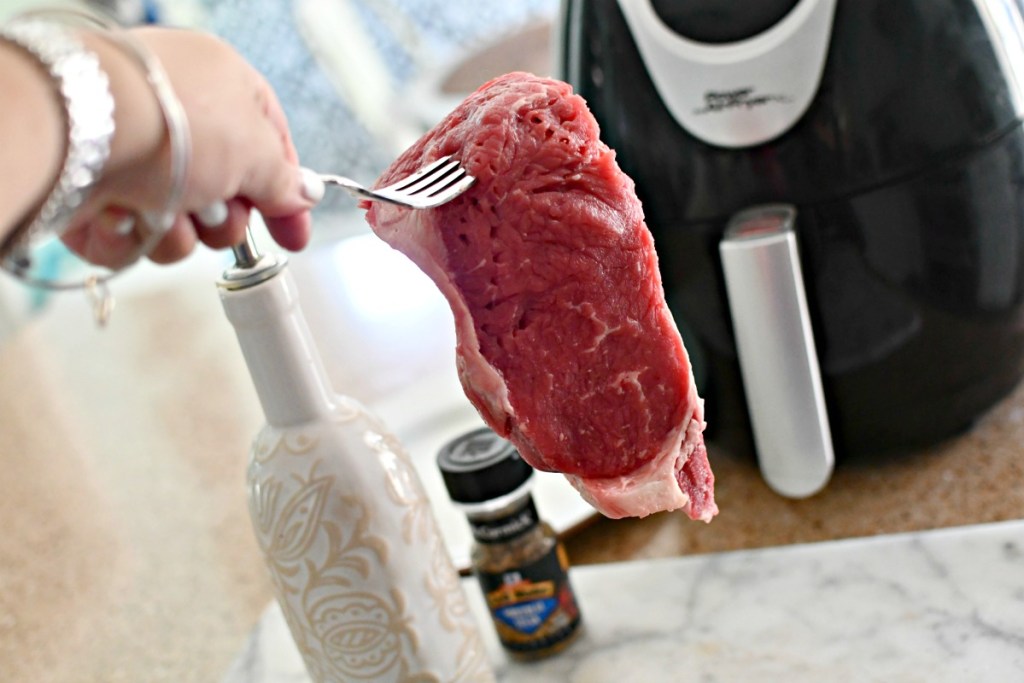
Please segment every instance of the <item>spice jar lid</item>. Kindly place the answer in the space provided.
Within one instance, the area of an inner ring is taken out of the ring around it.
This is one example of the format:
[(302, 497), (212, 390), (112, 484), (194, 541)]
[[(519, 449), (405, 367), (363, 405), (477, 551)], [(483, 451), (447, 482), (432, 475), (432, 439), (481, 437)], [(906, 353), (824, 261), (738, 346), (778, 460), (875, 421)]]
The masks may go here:
[(457, 503), (469, 504), (485, 502), (509, 494), (524, 485), (533, 476), (533, 469), (520, 455), (514, 446), (486, 426), (460, 436), (443, 445), (437, 457), (437, 462), (450, 497)]

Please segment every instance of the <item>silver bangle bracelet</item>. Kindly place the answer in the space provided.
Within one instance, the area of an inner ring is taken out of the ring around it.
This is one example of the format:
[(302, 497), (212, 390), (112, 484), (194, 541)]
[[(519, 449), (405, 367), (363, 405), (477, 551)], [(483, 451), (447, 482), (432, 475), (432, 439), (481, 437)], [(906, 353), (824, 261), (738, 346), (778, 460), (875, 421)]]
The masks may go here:
[[(181, 212), (191, 158), (191, 132), (186, 112), (175, 92), (168, 76), (159, 60), (129, 32), (124, 30), (112, 30), (109, 35), (134, 57), (142, 68), (161, 109), (167, 130), (170, 147), (170, 170), (171, 186), (162, 211), (147, 213), (146, 219), (151, 232), (157, 240), (173, 227), (177, 215)], [(143, 256), (151, 249), (144, 249)]]

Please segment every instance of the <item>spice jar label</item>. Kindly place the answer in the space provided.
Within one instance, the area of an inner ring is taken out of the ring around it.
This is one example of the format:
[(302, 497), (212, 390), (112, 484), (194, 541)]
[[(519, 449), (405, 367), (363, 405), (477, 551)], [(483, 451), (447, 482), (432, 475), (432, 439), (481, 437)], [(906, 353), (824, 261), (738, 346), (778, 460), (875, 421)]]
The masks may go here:
[(553, 649), (568, 643), (580, 624), (580, 613), (568, 579), (567, 570), (568, 562), (561, 545), (556, 545), (551, 551), (530, 564), (500, 573), (478, 571), (477, 574), (502, 644), (511, 651), (524, 654), (548, 654)]

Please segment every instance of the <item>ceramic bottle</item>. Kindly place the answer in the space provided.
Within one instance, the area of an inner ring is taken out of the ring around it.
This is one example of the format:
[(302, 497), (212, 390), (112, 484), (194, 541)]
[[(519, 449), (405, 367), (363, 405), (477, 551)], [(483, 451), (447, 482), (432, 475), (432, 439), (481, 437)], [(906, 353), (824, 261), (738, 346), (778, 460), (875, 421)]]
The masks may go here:
[(333, 392), (300, 308), (295, 283), (282, 256), (256, 254), (250, 244), (235, 250), (238, 263), (226, 272), (218, 287), (225, 311), (235, 330), (267, 421), (254, 440), (247, 478), (253, 527), (270, 572), (275, 594), (311, 677), (318, 683), (342, 681), (494, 682), (483, 643), (418, 475), (398, 440), (358, 402)]

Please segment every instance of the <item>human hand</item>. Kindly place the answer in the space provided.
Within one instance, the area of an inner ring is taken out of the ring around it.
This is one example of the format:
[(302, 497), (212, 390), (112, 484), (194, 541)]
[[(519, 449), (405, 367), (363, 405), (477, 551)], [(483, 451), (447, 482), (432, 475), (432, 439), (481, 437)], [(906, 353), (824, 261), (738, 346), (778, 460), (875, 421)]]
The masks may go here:
[[(176, 29), (146, 28), (133, 30), (135, 37), (161, 62), (184, 109), (191, 132), (191, 157), (181, 209), (172, 227), (148, 255), (154, 262), (167, 263), (183, 259), (199, 241), (215, 249), (241, 243), (252, 208), (261, 213), (272, 237), (285, 249), (298, 250), (306, 245), (310, 236), (310, 209), (320, 197), (305, 188), (283, 110), (268, 82), (229, 45), (208, 34)], [(107, 169), (88, 201), (63, 237), (68, 247), (90, 262), (114, 268), (128, 264), (137, 254), (146, 229), (137, 222), (128, 232), (132, 216), (162, 211), (171, 187), (171, 159), (166, 128), (157, 103), (138, 65), (127, 59), (125, 53), (97, 35), (86, 38), (110, 77), (115, 101), (116, 132)], [(194, 214), (216, 202), (226, 202), (227, 218), (220, 226), (207, 227), (194, 218)]]

